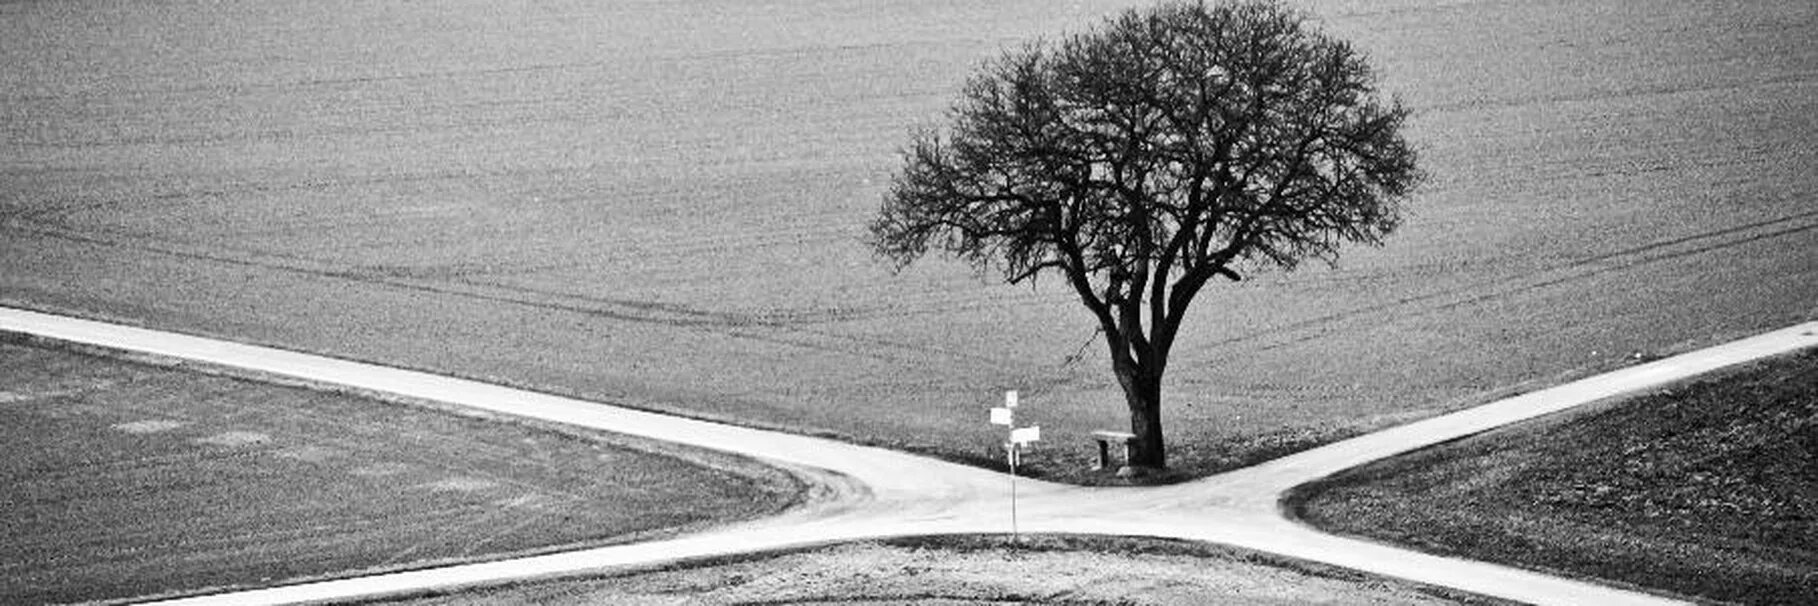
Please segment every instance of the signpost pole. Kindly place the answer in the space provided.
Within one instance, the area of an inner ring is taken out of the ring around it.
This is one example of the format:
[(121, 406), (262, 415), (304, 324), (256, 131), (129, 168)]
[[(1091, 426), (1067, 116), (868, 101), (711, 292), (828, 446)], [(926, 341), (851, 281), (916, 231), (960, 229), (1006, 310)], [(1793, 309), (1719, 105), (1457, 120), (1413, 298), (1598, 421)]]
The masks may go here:
[(1010, 500), (1012, 535), (1013, 545), (1020, 543), (1020, 533), (1017, 508), (1017, 494), (1016, 479), (1021, 450), (1024, 445), (1040, 440), (1040, 426), (1019, 428), (1015, 426), (1014, 411), (1018, 403), (1018, 395), (1015, 390), (1005, 391), (1005, 406), (991, 409), (991, 423), (1006, 426), (1009, 431), (1008, 440), (1004, 443), (1010, 474)]
[(1017, 513), (1017, 491), (1016, 486), (1018, 455), (1018, 445), (1013, 442), (1005, 442), (1010, 466), (1010, 478), (1011, 516), (1013, 545), (1020, 545), (1020, 536)]

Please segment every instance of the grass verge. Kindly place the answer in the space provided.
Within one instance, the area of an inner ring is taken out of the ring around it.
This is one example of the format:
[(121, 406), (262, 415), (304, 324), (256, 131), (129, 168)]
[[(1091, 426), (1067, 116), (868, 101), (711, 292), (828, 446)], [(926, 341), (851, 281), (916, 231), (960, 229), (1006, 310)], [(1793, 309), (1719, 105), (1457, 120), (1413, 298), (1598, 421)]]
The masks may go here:
[(193, 593), (502, 557), (659, 536), (718, 522), (767, 514), (790, 504), (800, 488), (788, 474), (732, 457), (665, 449), (617, 436), (557, 429), (496, 418), (458, 415), (401, 402), (267, 383), (214, 368), (65, 344), (13, 333), (0, 333), (0, 486), (0, 571), (0, 603), (98, 601)]
[(1818, 351), (1808, 350), (1646, 395), (1515, 426), (1355, 469), (1296, 491), (1287, 502), (1294, 514), (1324, 529), (1405, 544), (1426, 551), (1499, 562), (1715, 600), (1754, 603), (1818, 603)]
[(384, 603), (418, 606), (537, 603), (553, 606), (591, 604), (889, 604), (923, 606), (995, 603), (1091, 605), (1200, 604), (1506, 604), (1493, 599), (1232, 548), (1163, 539), (1028, 534), (1015, 544), (1002, 534), (900, 538), (692, 561), (595, 577), (537, 581), (388, 600)]

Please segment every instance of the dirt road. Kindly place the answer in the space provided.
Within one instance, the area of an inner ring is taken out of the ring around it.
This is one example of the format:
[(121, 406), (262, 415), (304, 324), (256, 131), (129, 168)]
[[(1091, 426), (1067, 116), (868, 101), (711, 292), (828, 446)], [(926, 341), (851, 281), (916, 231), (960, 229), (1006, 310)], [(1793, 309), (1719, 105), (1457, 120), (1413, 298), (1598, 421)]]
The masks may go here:
[[(223, 365), (664, 440), (752, 456), (797, 471), (819, 486), (809, 504), (782, 516), (674, 539), (511, 560), (340, 580), (172, 601), (183, 604), (281, 604), (410, 593), (427, 589), (562, 575), (603, 568), (888, 536), (1003, 532), (1008, 529), (1008, 476), (881, 449), (649, 413), (464, 380), (285, 351), (11, 309), (0, 309), (0, 329)], [(1751, 338), (1664, 359), (1319, 448), (1251, 468), (1178, 485), (1152, 488), (1082, 488), (1022, 480), (1018, 520), (1023, 531), (1149, 536), (1217, 542), (1537, 604), (1645, 604), (1665, 602), (1661, 598), (1495, 565), (1431, 556), (1374, 543), (1326, 535), (1284, 517), (1277, 504), (1285, 490), (1351, 466), (1529, 418), (1674, 381), (1747, 360), (1818, 345), (1818, 323), (1808, 323)]]
[[(999, 435), (975, 420), (999, 389), (1020, 387), (1034, 401), (1030, 421), (1067, 436), (1119, 425), (1116, 392), (1087, 319), (1063, 291), (982, 284), (964, 266), (934, 262), (894, 276), (869, 257), (861, 235), (908, 127), (935, 119), (973, 64), (1007, 44), (1080, 26), (1131, 1), (900, 3), (801, 2), (451, 2), (432, 5), (286, 0), (248, 4), (75, 2), (0, 3), (0, 290), (2, 303), (428, 371), (391, 385), (455, 396), (467, 386), (538, 414), (567, 410), (541, 397), (444, 382), (433, 375), (481, 377), (602, 401), (969, 458), (993, 457)], [(1270, 431), (1292, 438), (1389, 426), (1515, 390), (1812, 319), (1818, 299), (1818, 147), (1818, 41), (1811, 3), (1315, 1), (1304, 4), (1335, 33), (1358, 42), (1418, 114), (1412, 124), (1434, 177), (1386, 248), (1349, 252), (1340, 267), (1264, 276), (1201, 296), (1171, 365), (1168, 409), (1177, 444), (1237, 444)], [(958, 485), (871, 487), (874, 507), (926, 491), (960, 501), (992, 491), (988, 473), (955, 470)], [(935, 526), (947, 509), (915, 498), (900, 506)], [(778, 460), (829, 447), (820, 442), (779, 439)], [(814, 523), (838, 527), (849, 501), (833, 497)]]

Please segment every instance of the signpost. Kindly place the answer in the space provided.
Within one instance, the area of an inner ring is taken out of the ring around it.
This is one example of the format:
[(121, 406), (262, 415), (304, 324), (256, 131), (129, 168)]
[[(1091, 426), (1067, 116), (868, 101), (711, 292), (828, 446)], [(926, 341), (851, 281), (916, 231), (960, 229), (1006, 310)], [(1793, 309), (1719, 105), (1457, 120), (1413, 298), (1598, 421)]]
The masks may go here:
[(1014, 390), (1005, 391), (1005, 407), (991, 408), (990, 419), (991, 424), (1006, 426), (1009, 430), (1008, 440), (1004, 444), (1010, 472), (1011, 519), (1013, 542), (1019, 542), (1019, 531), (1017, 517), (1016, 469), (1020, 461), (1020, 451), (1029, 444), (1040, 440), (1040, 426), (1032, 426), (1019, 428), (1015, 426), (1014, 413), (1018, 403), (1018, 392)]

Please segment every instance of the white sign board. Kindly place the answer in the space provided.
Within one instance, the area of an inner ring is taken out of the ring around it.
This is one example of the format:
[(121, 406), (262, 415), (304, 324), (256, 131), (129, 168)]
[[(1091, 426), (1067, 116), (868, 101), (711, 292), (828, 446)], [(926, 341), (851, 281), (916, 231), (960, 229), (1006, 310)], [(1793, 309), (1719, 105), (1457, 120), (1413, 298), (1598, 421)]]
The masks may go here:
[(1018, 392), (1014, 390), (1005, 391), (1005, 408), (1016, 408), (1018, 405)]
[(1019, 445), (1023, 445), (1040, 440), (1040, 426), (1032, 426), (1024, 428), (1016, 428), (1011, 430), (1010, 437), (1011, 442)]
[(990, 412), (990, 423), (1000, 425), (1013, 425), (1013, 413), (1012, 409), (999, 407), (1000, 408), (992, 408)]

